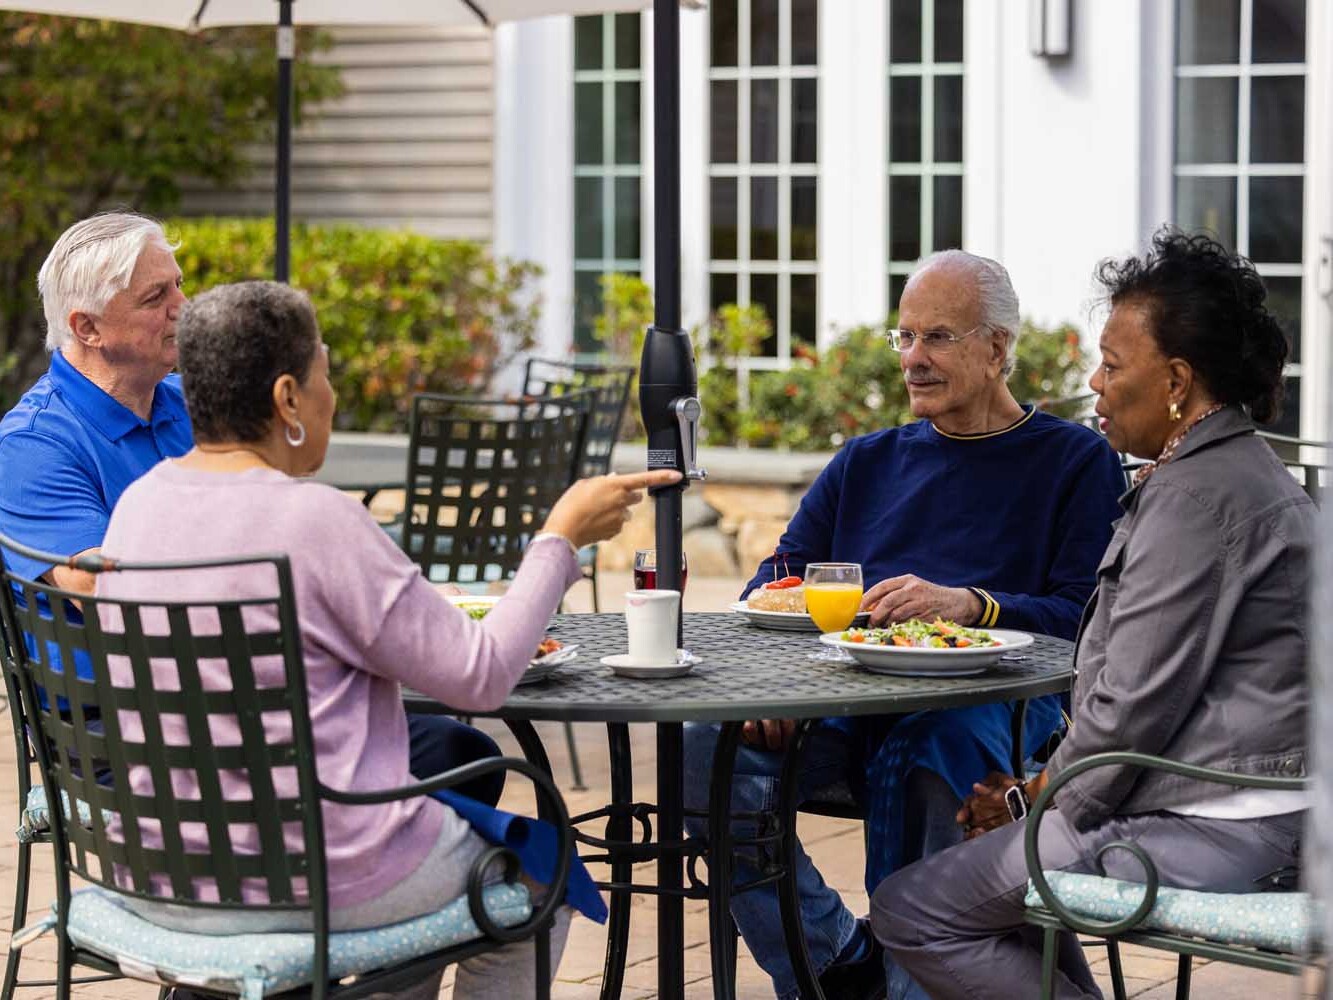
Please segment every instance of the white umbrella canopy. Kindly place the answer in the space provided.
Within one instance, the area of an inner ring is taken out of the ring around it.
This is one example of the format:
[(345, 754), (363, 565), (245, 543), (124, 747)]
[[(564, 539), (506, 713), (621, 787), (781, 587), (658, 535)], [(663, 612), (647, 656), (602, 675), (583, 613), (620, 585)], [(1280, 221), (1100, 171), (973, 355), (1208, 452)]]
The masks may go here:
[[(383, 0), (374, 4), (358, 0), (298, 0), (292, 4), (293, 23), (304, 25), (405, 25), (458, 26), (495, 25), (502, 22), (556, 15), (576, 15), (644, 10), (651, 0)], [(188, 30), (224, 26), (277, 24), (279, 16), (279, 0), (0, 0), (0, 8), (58, 15), (124, 21)]]

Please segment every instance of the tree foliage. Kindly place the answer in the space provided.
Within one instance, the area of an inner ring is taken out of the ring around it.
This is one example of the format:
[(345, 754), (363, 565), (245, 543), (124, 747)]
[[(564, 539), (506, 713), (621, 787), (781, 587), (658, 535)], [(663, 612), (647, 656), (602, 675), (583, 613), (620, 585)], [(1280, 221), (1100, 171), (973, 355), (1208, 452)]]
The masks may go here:
[[(247, 145), (272, 141), (276, 120), (276, 60), (272, 28), (216, 29), (195, 34), (122, 23), (0, 12), (0, 221), (0, 398), (5, 406), (44, 364), (39, 304), (35, 286), (36, 272), (58, 233), (78, 219), (107, 208), (127, 208), (152, 214), (167, 213), (179, 205), (183, 181), (190, 177), (220, 185), (232, 184), (248, 172)], [(295, 89), (297, 107), (334, 96), (341, 87), (336, 69), (300, 61), (301, 56), (328, 45), (324, 37), (307, 30), (299, 34)]]

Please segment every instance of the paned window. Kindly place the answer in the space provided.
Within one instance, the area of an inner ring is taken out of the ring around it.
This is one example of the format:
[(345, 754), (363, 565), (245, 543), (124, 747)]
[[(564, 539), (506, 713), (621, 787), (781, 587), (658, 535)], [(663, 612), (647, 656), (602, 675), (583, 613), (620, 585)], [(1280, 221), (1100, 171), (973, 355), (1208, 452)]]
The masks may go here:
[(938, 250), (961, 246), (963, 210), (963, 105), (964, 67), (963, 34), (964, 0), (890, 0), (888, 23), (888, 129), (887, 250), (890, 309), (895, 309), (908, 275), (920, 258)]
[(1275, 430), (1297, 435), (1300, 413), (1302, 260), (1305, 174), (1306, 0), (1177, 0), (1174, 202), (1174, 220), (1185, 230), (1207, 230), (1228, 247), (1252, 259), (1267, 285), (1269, 306), (1282, 323), (1292, 344), (1283, 417)]
[(639, 13), (580, 16), (574, 20), (574, 295), (575, 299), (574, 340), (576, 352), (595, 352), (601, 348), (593, 339), (593, 321), (601, 309), (602, 295), (600, 280), (604, 274), (640, 272), (642, 211), (641, 116), (642, 84), (640, 18)]
[(818, 0), (710, 0), (709, 138), (709, 299), (711, 309), (730, 302), (763, 305), (775, 330), (752, 367), (786, 367), (795, 341), (815, 344), (817, 321), (817, 194)]

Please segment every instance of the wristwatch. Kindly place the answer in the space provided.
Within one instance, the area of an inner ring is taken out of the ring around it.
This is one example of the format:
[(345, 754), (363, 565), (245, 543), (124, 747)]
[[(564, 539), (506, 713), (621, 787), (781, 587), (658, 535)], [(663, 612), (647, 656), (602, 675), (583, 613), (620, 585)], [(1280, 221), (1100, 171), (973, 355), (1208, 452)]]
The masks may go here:
[(1006, 806), (1013, 821), (1017, 822), (1023, 819), (1028, 815), (1030, 808), (1030, 801), (1025, 786), (1021, 781), (1005, 789), (1004, 798)]

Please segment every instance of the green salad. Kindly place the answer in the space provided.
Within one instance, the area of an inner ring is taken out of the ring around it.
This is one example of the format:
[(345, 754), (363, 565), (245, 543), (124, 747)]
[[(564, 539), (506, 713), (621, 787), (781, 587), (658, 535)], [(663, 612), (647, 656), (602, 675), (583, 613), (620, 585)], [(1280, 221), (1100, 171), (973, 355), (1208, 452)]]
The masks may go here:
[(492, 605), (488, 603), (484, 604), (471, 604), (461, 603), (458, 605), (472, 620), (480, 620), (485, 618), (491, 609)]
[(999, 646), (1003, 644), (984, 630), (965, 627), (954, 622), (937, 619), (932, 622), (913, 619), (895, 624), (886, 628), (855, 628), (844, 631), (841, 635), (842, 640), (849, 642), (891, 646), (924, 648), (962, 648)]

